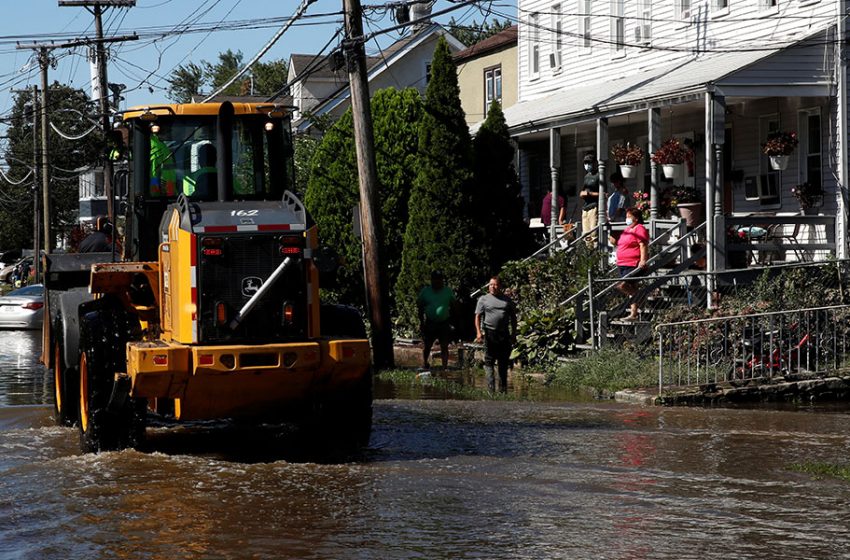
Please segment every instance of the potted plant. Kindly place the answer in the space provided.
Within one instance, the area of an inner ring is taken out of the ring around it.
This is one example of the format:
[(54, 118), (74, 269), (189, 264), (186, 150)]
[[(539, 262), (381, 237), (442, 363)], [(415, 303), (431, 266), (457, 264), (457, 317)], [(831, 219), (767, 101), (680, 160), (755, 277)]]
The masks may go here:
[(790, 155), (799, 143), (796, 132), (777, 131), (768, 134), (766, 142), (762, 145), (763, 153), (770, 158), (771, 167), (775, 170), (783, 170), (787, 168)]
[(628, 142), (625, 144), (618, 144), (614, 145), (611, 151), (614, 160), (620, 167), (621, 175), (625, 178), (633, 178), (636, 174), (636, 168), (642, 161), (644, 157), (644, 151), (639, 145)]
[(814, 185), (808, 182), (804, 182), (791, 188), (791, 193), (798, 201), (804, 214), (808, 210), (820, 206), (822, 200), (823, 192), (822, 187)]
[(703, 218), (703, 199), (701, 193), (694, 187), (679, 186), (673, 188), (671, 196), (671, 205), (679, 211), (679, 215), (684, 219), (688, 227), (692, 227), (702, 222)]
[(683, 165), (691, 156), (691, 151), (685, 146), (683, 142), (675, 138), (670, 138), (662, 143), (660, 147), (651, 154), (651, 160), (656, 163), (661, 165), (665, 176), (669, 179), (674, 178), (682, 174)]

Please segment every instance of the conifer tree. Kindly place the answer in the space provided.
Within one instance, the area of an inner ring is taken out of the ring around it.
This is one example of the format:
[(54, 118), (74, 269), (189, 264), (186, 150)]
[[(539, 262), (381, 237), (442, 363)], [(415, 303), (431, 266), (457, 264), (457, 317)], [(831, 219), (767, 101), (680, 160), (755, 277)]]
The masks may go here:
[(496, 274), (505, 262), (526, 256), (531, 246), (531, 236), (524, 220), (524, 203), (518, 177), (513, 163), (515, 150), (511, 142), (505, 118), (499, 103), (495, 100), (490, 106), (486, 120), (479, 129), (473, 141), (473, 152), (475, 163), (475, 200), (473, 206), (477, 211), (477, 219), (483, 226), (483, 243), (487, 264), (491, 274)]
[[(351, 111), (347, 111), (326, 133), (311, 160), (309, 181), (303, 200), (319, 227), (319, 234), (323, 245), (333, 247), (342, 257), (343, 263), (333, 284), (322, 283), (328, 298), (347, 304), (365, 305), (361, 241), (354, 236), (352, 222), (353, 210), (359, 201), (359, 190)], [(422, 102), (418, 91), (412, 88), (401, 90), (389, 88), (376, 92), (371, 102), (379, 183), (378, 193), (382, 219), (382, 248), (391, 286), (396, 281), (401, 265), (402, 243), (408, 216), (408, 201), (415, 173), (415, 161), (419, 123), (422, 113)], [(393, 309), (392, 293), (389, 306)]]
[(433, 55), (430, 80), (426, 90), (425, 111), (420, 128), (417, 173), (410, 198), (409, 219), (405, 233), (401, 272), (396, 287), (400, 326), (410, 329), (416, 328), (416, 297), (422, 286), (427, 283), (433, 269), (443, 270), (447, 283), (459, 297), (466, 295), (483, 279), (484, 261), (476, 244), (481, 239), (480, 226), (471, 218), (472, 182), (471, 140), (459, 99), (459, 90), (455, 66), (445, 40), (441, 37)]

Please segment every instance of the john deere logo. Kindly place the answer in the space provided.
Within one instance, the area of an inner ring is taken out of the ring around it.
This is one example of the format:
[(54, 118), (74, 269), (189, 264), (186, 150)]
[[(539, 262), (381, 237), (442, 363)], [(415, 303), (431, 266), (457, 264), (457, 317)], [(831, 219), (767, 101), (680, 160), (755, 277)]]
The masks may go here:
[(258, 277), (247, 277), (242, 279), (242, 294), (247, 297), (252, 297), (259, 290), (263, 283), (262, 279)]

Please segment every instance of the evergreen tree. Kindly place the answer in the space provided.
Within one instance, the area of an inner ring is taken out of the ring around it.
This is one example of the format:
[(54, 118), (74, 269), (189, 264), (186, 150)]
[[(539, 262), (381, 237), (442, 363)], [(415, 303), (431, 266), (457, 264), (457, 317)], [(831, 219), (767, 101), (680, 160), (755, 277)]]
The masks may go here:
[(524, 202), (518, 177), (513, 163), (515, 150), (511, 143), (507, 125), (499, 103), (495, 100), (491, 105), (486, 119), (479, 129), (473, 141), (473, 149), (475, 164), (475, 201), (473, 205), (477, 215), (476, 220), (484, 226), (484, 249), (487, 256), (487, 263), (491, 274), (497, 273), (505, 262), (526, 256), (531, 246), (531, 236), (523, 215)]
[(478, 244), (482, 237), (479, 225), (471, 218), (473, 195), (471, 140), (459, 99), (459, 90), (455, 66), (445, 40), (441, 37), (433, 55), (430, 80), (426, 90), (425, 113), (420, 127), (417, 172), (410, 200), (409, 219), (405, 233), (401, 272), (396, 287), (400, 325), (411, 329), (416, 327), (417, 317), (415, 303), (418, 292), (428, 280), (433, 269), (442, 269), (447, 283), (461, 299), (483, 280), (485, 265)]
[[(328, 130), (315, 151), (311, 164), (311, 171), (304, 201), (318, 225), (322, 244), (333, 248), (339, 252), (343, 262), (333, 285), (323, 284), (328, 296), (341, 302), (358, 305), (365, 304), (361, 241), (354, 236), (352, 225), (352, 211), (359, 201), (359, 188), (351, 111), (349, 111)], [(403, 234), (406, 227), (409, 195), (415, 174), (415, 160), (419, 123), (422, 113), (422, 101), (417, 91), (411, 88), (401, 91), (389, 88), (377, 92), (371, 102), (375, 140), (375, 150), (379, 184), (378, 194), (382, 220), (382, 239), (383, 261), (391, 285), (396, 281), (401, 264)], [(309, 150), (308, 140), (304, 138), (302, 150)]]
[[(79, 140), (69, 140), (49, 128), (48, 147), (50, 155), (49, 192), (52, 206), (51, 227), (56, 236), (66, 232), (76, 223), (79, 207), (79, 177), (76, 170), (96, 164), (106, 156), (102, 134), (98, 128)], [(33, 203), (34, 193), (41, 200), (41, 180), (39, 179), (37, 192), (33, 191), (34, 177), (30, 177), (19, 185), (10, 184), (4, 179), (0, 181), (0, 246), (4, 249), (33, 248)], [(27, 90), (16, 94), (13, 104), (8, 131), (8, 148), (6, 154), (6, 174), (14, 183), (28, 175), (33, 166), (33, 134), (37, 134), (37, 143), (41, 146), (41, 129), (33, 127), (32, 92)], [(91, 122), (97, 119), (96, 105), (91, 103), (83, 91), (55, 82), (48, 87), (47, 102), (49, 121), (69, 136), (82, 134), (91, 127)]]

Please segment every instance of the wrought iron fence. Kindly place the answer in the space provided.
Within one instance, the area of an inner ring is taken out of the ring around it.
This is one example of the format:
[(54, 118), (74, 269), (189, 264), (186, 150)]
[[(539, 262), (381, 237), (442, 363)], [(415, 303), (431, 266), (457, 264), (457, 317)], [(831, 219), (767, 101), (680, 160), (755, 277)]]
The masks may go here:
[(661, 324), (656, 327), (659, 393), (668, 387), (709, 383), (728, 382), (734, 385), (745, 385), (755, 379), (792, 378), (837, 372), (846, 368), (850, 330), (850, 305), (833, 306), (777, 311)]

